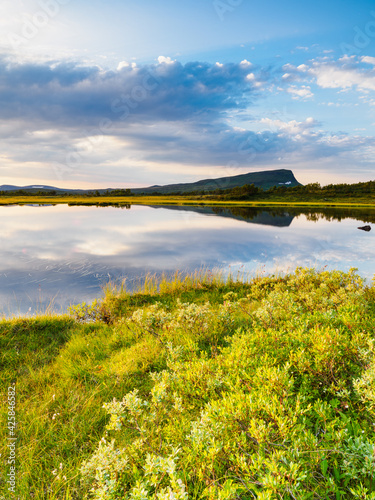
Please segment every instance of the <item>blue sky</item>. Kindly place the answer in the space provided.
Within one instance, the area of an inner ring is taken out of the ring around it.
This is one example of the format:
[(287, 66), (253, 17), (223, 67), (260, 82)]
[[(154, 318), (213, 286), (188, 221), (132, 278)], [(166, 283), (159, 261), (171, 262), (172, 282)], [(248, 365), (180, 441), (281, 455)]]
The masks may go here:
[(290, 168), (301, 182), (356, 182), (375, 178), (375, 5), (369, 1), (319, 1), (312, 2), (268, 0), (257, 2), (246, 0), (137, 1), (108, 0), (3, 0), (0, 6), (0, 184), (50, 184), (65, 187), (127, 187), (190, 181), (278, 168)]

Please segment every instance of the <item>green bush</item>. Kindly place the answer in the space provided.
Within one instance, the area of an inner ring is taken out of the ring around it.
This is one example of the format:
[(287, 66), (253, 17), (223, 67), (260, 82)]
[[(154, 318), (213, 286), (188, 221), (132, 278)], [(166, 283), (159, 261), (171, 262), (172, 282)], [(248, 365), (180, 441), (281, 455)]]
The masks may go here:
[[(258, 278), (243, 283), (207, 273), (184, 277), (177, 273), (173, 280), (148, 278), (144, 286), (131, 295), (123, 288), (108, 287), (103, 297), (90, 305), (84, 304), (72, 308), (71, 315), (0, 321), (1, 398), (5, 401), (9, 384), (16, 378), (17, 450), (17, 498), (57, 500), (205, 499), (270, 499), (300, 500), (375, 499), (375, 362), (374, 351), (375, 287), (365, 285), (354, 269), (347, 273), (298, 269), (290, 275)], [(7, 406), (1, 406), (0, 451), (2, 478), (0, 493), (7, 498)]]
[[(162, 371), (150, 373), (153, 388), (142, 397), (136, 390), (103, 406), (111, 418), (98, 449), (81, 467), (82, 475), (91, 488), (91, 497), (98, 500), (133, 499), (201, 498), (218, 499), (253, 498), (264, 499), (375, 498), (373, 474), (375, 464), (373, 326), (372, 290), (367, 288), (353, 270), (348, 273), (299, 269), (284, 279), (265, 278), (255, 281), (244, 298), (231, 291), (224, 296), (222, 305), (176, 303), (172, 311), (158, 304), (136, 311), (122, 323), (134, 327), (140, 337), (142, 330), (150, 332), (163, 343), (167, 352), (166, 366)], [(201, 344), (202, 339), (216, 347), (210, 351)]]

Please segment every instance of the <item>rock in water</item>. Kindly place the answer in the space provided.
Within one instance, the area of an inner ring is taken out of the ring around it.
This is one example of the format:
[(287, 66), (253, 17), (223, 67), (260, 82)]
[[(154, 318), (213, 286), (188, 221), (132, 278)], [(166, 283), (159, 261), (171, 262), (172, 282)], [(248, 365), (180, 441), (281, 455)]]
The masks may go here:
[(369, 232), (367, 231), (371, 231), (371, 226), (367, 225), (364, 225), (366, 226), (358, 227), (358, 229), (363, 230)]

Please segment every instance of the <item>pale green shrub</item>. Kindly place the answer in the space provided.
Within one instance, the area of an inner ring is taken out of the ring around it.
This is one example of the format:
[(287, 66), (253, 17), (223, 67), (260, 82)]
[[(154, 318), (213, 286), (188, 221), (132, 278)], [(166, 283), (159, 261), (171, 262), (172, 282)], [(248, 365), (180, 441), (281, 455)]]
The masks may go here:
[[(152, 387), (145, 396), (134, 390), (118, 401), (106, 404), (105, 408), (110, 415), (107, 432), (116, 435), (116, 445), (107, 448), (106, 476), (97, 473), (104, 447), (82, 469), (82, 475), (92, 484), (93, 495), (101, 493), (103, 500), (139, 498), (161, 499), (183, 498), (219, 500), (244, 498), (297, 500), (351, 498), (373, 499), (374, 441), (375, 433), (372, 424), (375, 374), (372, 353), (370, 311), (363, 282), (354, 273), (326, 272), (299, 269), (296, 273), (284, 279), (263, 279), (256, 281), (245, 299), (234, 292), (225, 293), (222, 304), (193, 304), (176, 301), (174, 309), (158, 303), (138, 310), (118, 324), (118, 335), (127, 329), (132, 330), (135, 340), (149, 331), (159, 339), (167, 353), (166, 367), (158, 373), (151, 373)], [(202, 339), (217, 347), (211, 351), (199, 348)], [(119, 472), (117, 456), (126, 461)], [(236, 323), (243, 325), (233, 332)]]

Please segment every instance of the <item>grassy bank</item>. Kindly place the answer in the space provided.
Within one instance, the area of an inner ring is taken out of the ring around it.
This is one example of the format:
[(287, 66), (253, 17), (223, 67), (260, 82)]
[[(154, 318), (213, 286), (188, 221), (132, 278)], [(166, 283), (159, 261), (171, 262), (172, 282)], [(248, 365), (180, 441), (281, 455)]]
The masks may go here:
[(263, 277), (244, 284), (208, 274), (163, 281), (159, 286), (150, 279), (142, 290), (130, 296), (125, 290), (107, 290), (103, 299), (90, 306), (80, 305), (67, 316), (47, 316), (28, 319), (3, 320), (0, 324), (1, 376), (2, 401), (6, 404), (9, 388), (15, 380), (16, 406), (16, 493), (9, 492), (5, 482), (10, 470), (7, 421), (9, 417), (7, 404), (1, 405), (1, 446), (2, 476), (0, 492), (5, 498), (36, 499), (222, 499), (375, 499), (375, 436), (375, 287), (366, 287), (355, 273), (323, 272), (301, 269), (285, 277)]
[(27, 196), (4, 196), (0, 197), (0, 205), (17, 205), (38, 204), (42, 205), (49, 204), (68, 204), (74, 206), (107, 206), (112, 205), (119, 206), (142, 205), (187, 205), (230, 206), (261, 206), (270, 207), (274, 206), (283, 207), (289, 206), (304, 207), (375, 207), (375, 201), (373, 197), (360, 197), (350, 198), (349, 196), (333, 198), (327, 200), (311, 196), (273, 196), (259, 197), (249, 200), (221, 200), (213, 196), (206, 195), (192, 197), (180, 196), (132, 196), (128, 197), (114, 196), (91, 196), (38, 196), (31, 195)]

